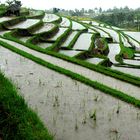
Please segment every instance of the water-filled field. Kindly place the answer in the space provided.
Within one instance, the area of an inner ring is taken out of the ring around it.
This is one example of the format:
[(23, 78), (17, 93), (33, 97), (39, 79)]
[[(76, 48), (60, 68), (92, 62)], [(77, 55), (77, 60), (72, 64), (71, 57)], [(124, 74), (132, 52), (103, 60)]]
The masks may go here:
[[(0, 34), (0, 71), (4, 73), (6, 77), (10, 78), (14, 85), (16, 85), (18, 91), (28, 105), (40, 118), (46, 127), (54, 137), (57, 140), (89, 140), (93, 139), (100, 140), (134, 140), (139, 140), (139, 133), (140, 125), (139, 123), (140, 117), (140, 53), (139, 49), (140, 41), (139, 32), (130, 32), (120, 28), (108, 25), (105, 23), (100, 23), (94, 20), (82, 20), (75, 17), (71, 18), (63, 17), (60, 15), (45, 13), (33, 11), (24, 17), (25, 21), (19, 19), (18, 23), (9, 21), (18, 18), (16, 17), (1, 17), (0, 21), (3, 25)], [(1, 129), (0, 131), (0, 138), (1, 136)]]

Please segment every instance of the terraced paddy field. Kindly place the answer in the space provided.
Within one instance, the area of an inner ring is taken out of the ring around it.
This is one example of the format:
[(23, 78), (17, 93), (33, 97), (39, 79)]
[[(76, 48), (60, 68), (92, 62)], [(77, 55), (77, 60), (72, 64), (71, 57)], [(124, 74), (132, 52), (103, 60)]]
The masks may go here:
[[(90, 140), (95, 138), (97, 140), (139, 140), (140, 120), (140, 57), (138, 32), (132, 34), (124, 29), (109, 26), (104, 23), (100, 23), (93, 20), (89, 21), (80, 21), (58, 15), (39, 12), (37, 14), (33, 11), (23, 19), (18, 17), (14, 17), (18, 22), (11, 22), (9, 27), (8, 21), (13, 17), (2, 17), (0, 20), (2, 25), (5, 24), (7, 28), (0, 29), (0, 70), (15, 86), (18, 94), (23, 98), (25, 102), (38, 116), (48, 131), (53, 137), (48, 139), (65, 140)], [(0, 138), (7, 139), (4, 133), (5, 129), (0, 127)], [(5, 122), (0, 119), (0, 126)], [(4, 105), (0, 103), (0, 110)], [(0, 99), (5, 98), (1, 94)], [(19, 124), (15, 121), (15, 126)], [(23, 137), (19, 139), (28, 139)], [(8, 104), (6, 108), (10, 108)], [(10, 106), (16, 106), (14, 104)]]

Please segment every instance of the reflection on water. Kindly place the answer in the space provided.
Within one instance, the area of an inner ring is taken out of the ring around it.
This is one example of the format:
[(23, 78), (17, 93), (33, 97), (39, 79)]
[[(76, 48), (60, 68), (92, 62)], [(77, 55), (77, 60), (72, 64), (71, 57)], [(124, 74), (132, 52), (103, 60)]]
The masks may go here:
[(59, 31), (52, 37), (47, 40), (52, 41), (56, 41), (62, 34), (63, 36), (63, 33), (67, 30), (69, 29), (67, 28), (59, 28)]
[(38, 23), (40, 20), (36, 19), (28, 19), (25, 21), (23, 21), (15, 25), (7, 27), (10, 29), (19, 29), (17, 28), (22, 29), (26, 29)]
[(59, 53), (72, 57), (73, 57), (81, 53), (82, 51), (69, 50), (60, 50)]
[(64, 44), (63, 42), (62, 47), (68, 47), (68, 46), (70, 43), (78, 33), (78, 31), (73, 31), (68, 37), (66, 40), (65, 42), (64, 40)]
[(104, 60), (105, 59), (97, 58), (89, 58), (84, 61), (86, 61), (94, 64), (98, 64)]
[(119, 54), (121, 49), (120, 50), (120, 45), (118, 44), (109, 43), (108, 45), (109, 49), (109, 52), (108, 57), (112, 63), (119, 63), (115, 60), (115, 56)]
[(123, 67), (117, 67), (112, 65), (112, 67), (110, 68), (117, 70), (118, 70), (125, 73), (139, 77), (140, 77), (140, 69), (129, 68)]
[(80, 35), (73, 48), (73, 49), (78, 50), (89, 50), (91, 43), (91, 38), (93, 34), (85, 33), (84, 33)]

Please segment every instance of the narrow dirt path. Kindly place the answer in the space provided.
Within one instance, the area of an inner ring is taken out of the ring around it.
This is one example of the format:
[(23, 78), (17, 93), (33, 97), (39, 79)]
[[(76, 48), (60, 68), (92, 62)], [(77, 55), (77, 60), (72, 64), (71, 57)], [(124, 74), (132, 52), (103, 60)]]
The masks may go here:
[(22, 50), (31, 54), (48, 62), (58, 66), (66, 69), (71, 71), (75, 73), (81, 74), (81, 75), (94, 81), (96, 81), (114, 89), (119, 90), (133, 97), (140, 99), (140, 87), (135, 86), (125, 82), (119, 80), (112, 77), (107, 76), (97, 72), (93, 71), (81, 66), (74, 64), (58, 58), (56, 58), (52, 56), (44, 54), (41, 53), (26, 47), (22, 45), (15, 42), (0, 38), (0, 40), (10, 44), (21, 50)]

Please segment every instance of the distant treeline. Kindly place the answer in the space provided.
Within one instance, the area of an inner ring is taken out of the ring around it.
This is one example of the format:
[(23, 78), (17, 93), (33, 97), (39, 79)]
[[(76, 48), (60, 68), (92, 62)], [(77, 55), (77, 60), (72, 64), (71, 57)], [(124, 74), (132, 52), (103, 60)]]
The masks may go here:
[(60, 9), (60, 11), (58, 11), (62, 14), (72, 16), (80, 16), (93, 18), (100, 21), (107, 23), (107, 24), (121, 27), (130, 28), (136, 30), (140, 30), (139, 28), (140, 16), (140, 8), (135, 9), (131, 9), (126, 6), (127, 7), (121, 8), (117, 8), (115, 7), (112, 9), (103, 10), (102, 8), (98, 8), (90, 9), (87, 10), (83, 8), (79, 10), (80, 9), (70, 10)]
[(127, 7), (123, 8), (118, 8), (110, 9), (106, 11), (103, 12), (95, 17), (94, 18), (94, 19), (104, 22), (108, 24), (117, 26), (122, 27), (134, 29), (139, 31), (140, 15), (140, 8), (133, 10), (134, 9), (130, 9)]

